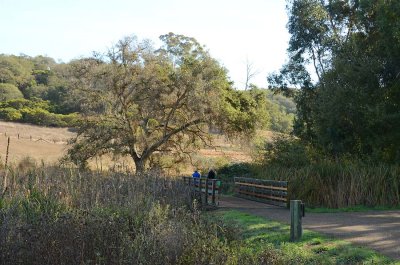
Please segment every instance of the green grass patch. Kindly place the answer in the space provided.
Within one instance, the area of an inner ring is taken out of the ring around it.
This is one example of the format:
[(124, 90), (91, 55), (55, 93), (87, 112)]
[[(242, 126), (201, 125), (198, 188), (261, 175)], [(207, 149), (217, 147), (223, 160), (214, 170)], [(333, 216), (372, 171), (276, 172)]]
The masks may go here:
[(243, 258), (243, 253), (251, 257), (256, 261), (261, 262), (264, 260), (274, 261), (267, 264), (400, 264), (400, 263), (393, 260), (366, 248), (353, 245), (347, 242), (333, 239), (316, 232), (304, 230), (302, 240), (295, 242), (290, 242), (290, 227), (280, 223), (237, 211), (230, 210), (226, 211), (218, 211), (211, 214), (221, 219), (228, 226), (235, 227), (237, 242), (241, 242), (237, 250), (238, 256)]
[(306, 212), (315, 213), (328, 213), (347, 212), (358, 212), (377, 211), (396, 210), (400, 210), (400, 206), (390, 207), (392, 206), (378, 206), (370, 207), (362, 205), (358, 205), (356, 206), (351, 207), (335, 208), (327, 208), (323, 207), (319, 208), (306, 208)]

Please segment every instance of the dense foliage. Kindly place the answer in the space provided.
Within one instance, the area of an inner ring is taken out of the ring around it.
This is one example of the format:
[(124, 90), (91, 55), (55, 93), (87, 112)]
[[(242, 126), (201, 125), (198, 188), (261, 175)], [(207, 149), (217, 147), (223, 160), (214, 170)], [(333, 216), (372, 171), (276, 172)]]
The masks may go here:
[(349, 154), (361, 157), (368, 156), (380, 161), (393, 162), (399, 161), (400, 151), (400, 108), (398, 104), (400, 97), (399, 77), (400, 69), (400, 41), (399, 37), (400, 3), (395, 0), (349, 0), (345, 1), (337, 0), (295, 0), (288, 3), (289, 19), (288, 28), (291, 35), (288, 51), (290, 60), (282, 69), (280, 73), (271, 75), (269, 79), (272, 86), (294, 96), (297, 106), (297, 114), (294, 130), (295, 134), (305, 141), (312, 144), (323, 152), (335, 157)]
[(291, 133), (293, 129), (293, 122), (295, 118), (296, 108), (295, 104), (292, 99), (279, 94), (275, 94), (273, 91), (265, 89), (260, 89), (253, 85), (251, 85), (249, 90), (243, 91), (236, 91), (236, 93), (240, 93), (244, 96), (248, 97), (257, 103), (256, 114), (258, 118), (256, 121), (255, 128), (260, 129), (269, 130), (277, 132), (286, 133)]
[(0, 119), (7, 121), (13, 121), (22, 122), (46, 126), (61, 127), (65, 127), (72, 126), (76, 125), (79, 119), (77, 113), (65, 114), (61, 114), (53, 113), (52, 111), (54, 107), (47, 101), (37, 98), (33, 98), (29, 100), (21, 98), (19, 99), (13, 99), (1, 102), (0, 103)]
[(9, 55), (0, 55), (0, 119), (10, 121), (26, 122), (40, 125), (65, 127), (66, 126), (72, 126), (76, 123), (77, 115), (72, 113), (80, 112), (79, 97), (70, 89), (69, 80), (70, 73), (68, 70), (68, 64), (61, 63), (57, 63), (51, 58), (41, 56), (31, 57), (23, 55), (19, 56)]

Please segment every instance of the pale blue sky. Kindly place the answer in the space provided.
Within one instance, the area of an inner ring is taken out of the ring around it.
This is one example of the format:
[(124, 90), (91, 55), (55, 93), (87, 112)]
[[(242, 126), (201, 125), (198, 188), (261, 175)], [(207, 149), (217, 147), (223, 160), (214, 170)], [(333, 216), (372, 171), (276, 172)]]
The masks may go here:
[(262, 87), (267, 87), (266, 77), (268, 73), (279, 69), (285, 61), (287, 44), (289, 37), (286, 27), (287, 19), (284, 0), (204, 0), (200, 1), (182, 0), (63, 0), (0, 0), (0, 53), (10, 54), (45, 55), (67, 62), (74, 58), (90, 55), (92, 51), (103, 52), (124, 36), (135, 34), (141, 39), (148, 38), (156, 42), (160, 35), (172, 32), (196, 38), (202, 44), (206, 45), (212, 55), (229, 70), (229, 75), (238, 88), (243, 88), (246, 75), (246, 59), (253, 63), (253, 68), (259, 72), (252, 82)]

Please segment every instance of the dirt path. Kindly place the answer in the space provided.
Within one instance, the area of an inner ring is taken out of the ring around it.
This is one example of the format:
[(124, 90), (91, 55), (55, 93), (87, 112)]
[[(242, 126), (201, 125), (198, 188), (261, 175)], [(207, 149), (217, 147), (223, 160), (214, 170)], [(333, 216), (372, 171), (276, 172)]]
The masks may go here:
[[(367, 211), (369, 212), (336, 213), (306, 213), (306, 217), (303, 220), (303, 228), (316, 231), (373, 249), (383, 254), (396, 259), (400, 259), (400, 211)], [(220, 201), (220, 207), (235, 209), (259, 216), (289, 224), (290, 222), (290, 213), (288, 209), (265, 204), (242, 199), (235, 197), (222, 197)]]

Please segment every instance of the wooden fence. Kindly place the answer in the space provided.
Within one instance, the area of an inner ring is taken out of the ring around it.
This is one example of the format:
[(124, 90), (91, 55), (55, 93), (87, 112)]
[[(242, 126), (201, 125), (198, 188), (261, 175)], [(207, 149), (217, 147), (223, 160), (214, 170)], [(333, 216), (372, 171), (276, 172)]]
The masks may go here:
[(236, 195), (243, 198), (280, 206), (287, 207), (288, 205), (288, 181), (281, 181), (265, 180), (249, 178), (236, 177), (234, 178)]
[(183, 177), (183, 179), (184, 183), (191, 187), (193, 191), (200, 194), (201, 196), (202, 202), (206, 205), (218, 206), (219, 202), (219, 198), (221, 187), (221, 181), (217, 179), (199, 178), (187, 177)]

